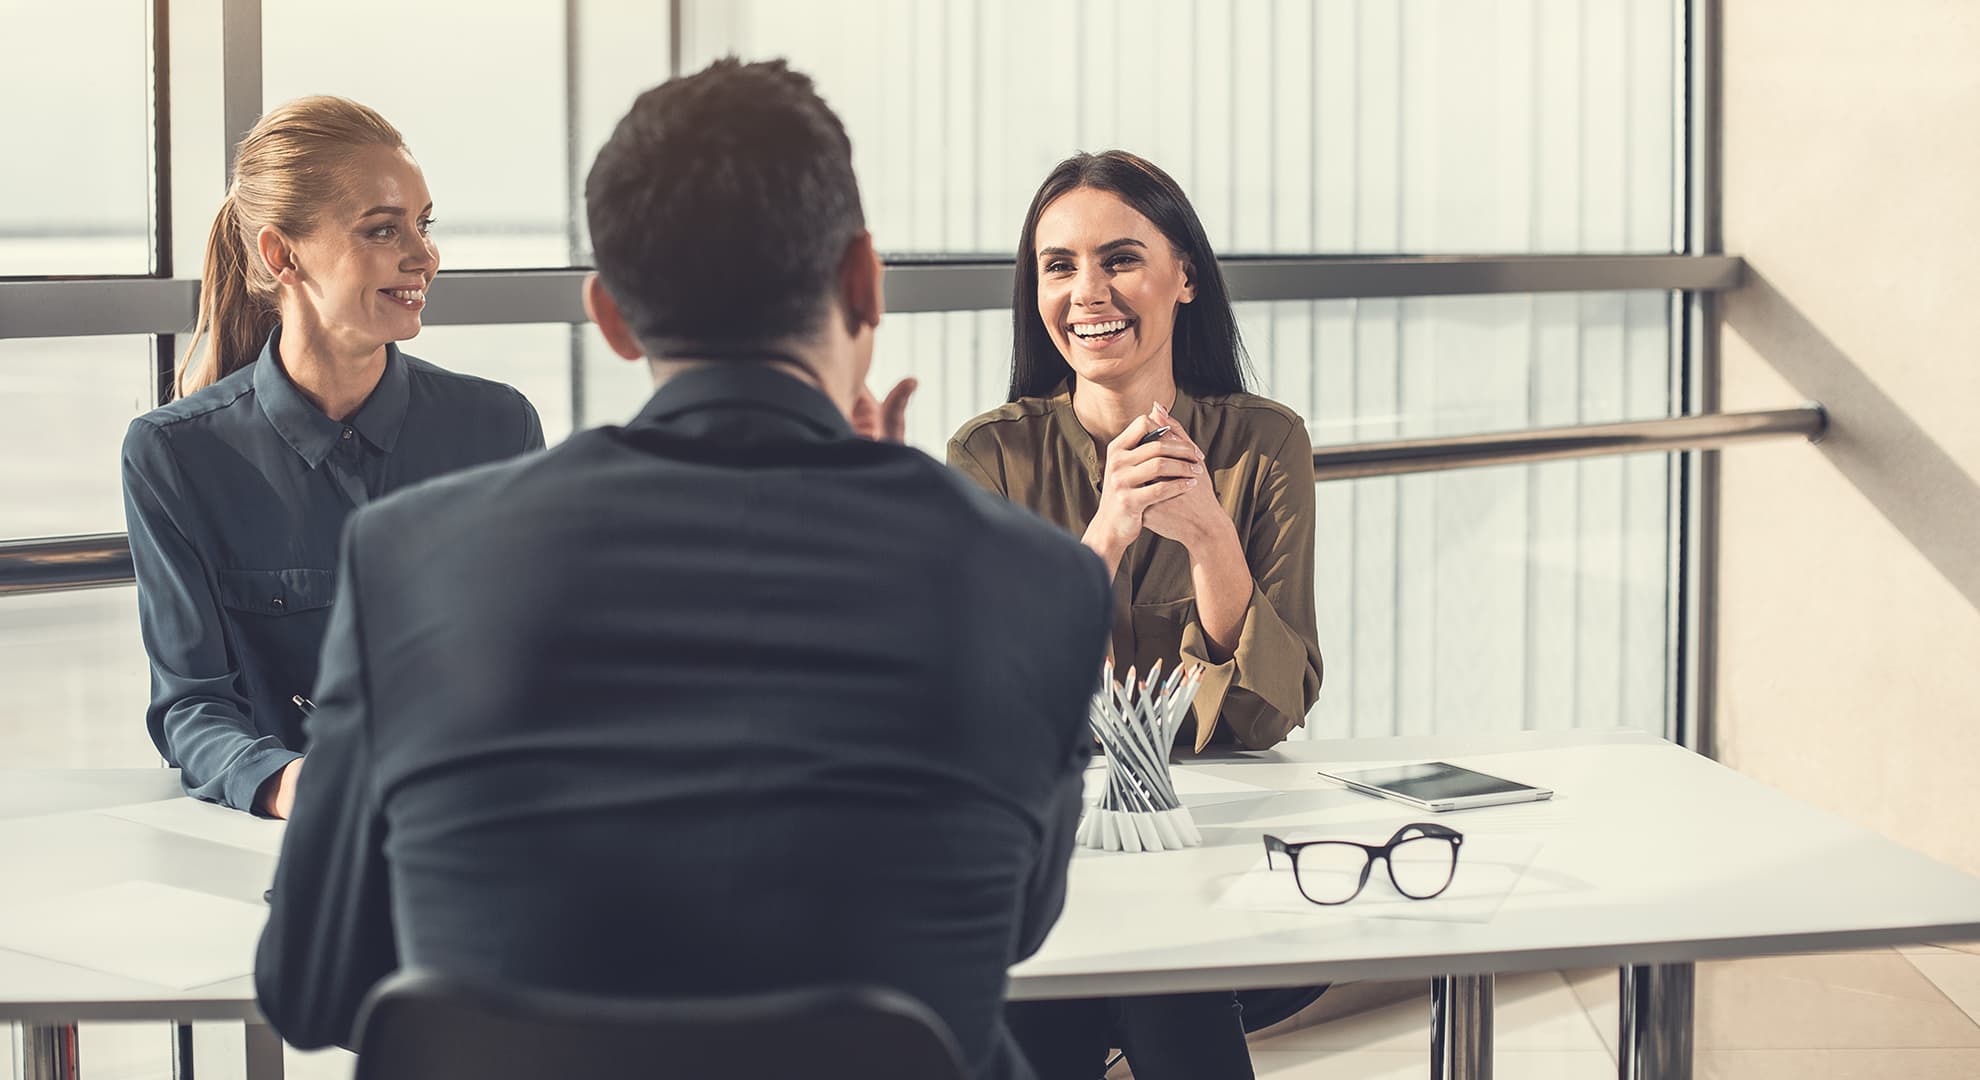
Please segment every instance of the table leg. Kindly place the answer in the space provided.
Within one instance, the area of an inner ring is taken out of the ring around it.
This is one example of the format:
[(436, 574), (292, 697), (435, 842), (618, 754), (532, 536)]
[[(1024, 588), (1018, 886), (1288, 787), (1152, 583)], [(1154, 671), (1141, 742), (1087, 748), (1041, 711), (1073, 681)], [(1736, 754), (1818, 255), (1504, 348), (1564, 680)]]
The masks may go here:
[(268, 1024), (250, 1021), (245, 1024), (245, 1039), (246, 1059), (245, 1080), (282, 1080), (284, 1073), (283, 1042)]
[(1432, 1025), (1431, 1080), (1491, 1080), (1493, 1055), (1492, 1037), (1494, 977), (1490, 974), (1473, 976), (1439, 976), (1431, 980)]
[(195, 1080), (196, 1075), (194, 1053), (193, 1028), (190, 1023), (176, 1023), (170, 1026), (171, 1048), (172, 1080)]
[(1691, 963), (1625, 966), (1620, 969), (1620, 1019), (1618, 1053), (1618, 1080), (1691, 1080), (1692, 1072), (1695, 968)]
[(15, 1047), (13, 1073), (16, 1080), (78, 1080), (78, 1030), (76, 1025), (40, 1025), (14, 1024)]

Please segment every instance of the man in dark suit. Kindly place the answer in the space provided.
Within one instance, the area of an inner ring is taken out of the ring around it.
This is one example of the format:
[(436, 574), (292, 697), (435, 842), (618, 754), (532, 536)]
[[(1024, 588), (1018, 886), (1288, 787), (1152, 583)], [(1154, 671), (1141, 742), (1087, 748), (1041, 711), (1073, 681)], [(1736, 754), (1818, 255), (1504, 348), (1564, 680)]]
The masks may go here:
[(632, 423), (580, 433), (550, 451), (413, 488), (360, 511), (347, 526), (310, 745), (256, 966), (262, 1010), (299, 1047), (349, 1041), (359, 999), (394, 967), (412, 964), (478, 980), (624, 996), (701, 996), (846, 982), (892, 986), (924, 1001), (947, 1022), (975, 1076), (1029, 1076), (999, 1016), (1007, 966), (1036, 950), (1060, 909), (1088, 742), (1083, 720), (1102, 657), (1111, 604), (1103, 567), (1072, 539), (910, 448), (856, 434), (847, 416), (898, 428), (905, 388), (882, 410), (864, 390), (881, 303), (881, 265), (865, 229), (844, 130), (804, 78), (781, 65), (725, 62), (642, 95), (597, 158), (585, 190), (598, 267), (584, 298), (607, 343), (629, 359), (649, 357), (659, 389)]

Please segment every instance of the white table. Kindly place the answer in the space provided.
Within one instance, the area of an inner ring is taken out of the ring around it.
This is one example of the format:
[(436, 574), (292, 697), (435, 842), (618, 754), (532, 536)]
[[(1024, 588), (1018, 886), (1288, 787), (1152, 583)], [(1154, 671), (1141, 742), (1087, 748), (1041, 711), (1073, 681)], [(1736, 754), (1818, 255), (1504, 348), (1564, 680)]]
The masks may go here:
[[(1633, 734), (1532, 734), (1302, 743), (1191, 767), (1270, 790), (1198, 810), (1207, 846), (1189, 851), (1133, 855), (1083, 853), (1074, 859), (1067, 908), (1041, 952), (1012, 971), (1013, 997), (1043, 998), (1305, 985), (1350, 979), (1430, 977), (1434, 986), (1432, 1070), (1445, 1077), (1490, 1076), (1492, 973), (1613, 964), (1623, 971), (1621, 1078), (1649, 1080), (1690, 1076), (1691, 965), (1703, 959), (1980, 937), (1980, 881), (1795, 801), (1667, 743)], [(1417, 814), (1333, 787), (1316, 777), (1314, 765), (1440, 757), (1556, 789), (1556, 802), (1438, 816), (1470, 836), (1524, 829), (1543, 843), (1516, 890), (1487, 923), (1362, 918), (1353, 906), (1282, 914), (1217, 907), (1218, 883), (1259, 858), (1259, 833), (1386, 839), (1385, 825)], [(0, 770), (0, 860), (11, 886), (0, 898), (0, 910), (24, 892), (53, 896), (135, 878), (257, 903), (272, 874), (273, 858), (254, 846), (169, 832), (106, 814), (109, 806), (172, 797), (177, 778), (167, 770), (67, 774)], [(61, 1069), (60, 1025), (103, 1020), (242, 1020), (248, 1024), (250, 1080), (280, 1077), (281, 1049), (257, 1014), (248, 977), (183, 992), (0, 949), (0, 1020), (27, 1025), (46, 1051), (36, 1068)], [(238, 826), (242, 817), (214, 808), (215, 825)]]
[[(1980, 880), (1807, 806), (1665, 741), (1628, 733), (1524, 733), (1502, 736), (1301, 742), (1197, 768), (1282, 793), (1200, 810), (1206, 847), (1158, 854), (1082, 853), (1073, 863), (1066, 910), (1039, 954), (1013, 969), (1013, 997), (1042, 998), (1298, 986), (1353, 979), (1430, 977), (1433, 981), (1433, 1075), (1485, 1077), (1490, 1073), (1491, 977), (1493, 973), (1609, 965), (1622, 969), (1619, 1074), (1624, 1080), (1690, 1077), (1693, 963), (1698, 960), (1980, 937)], [(1434, 819), (1470, 835), (1529, 832), (1542, 844), (1516, 889), (1487, 923), (1436, 922), (1357, 917), (1354, 904), (1291, 914), (1233, 910), (1214, 904), (1223, 883), (1258, 860), (1264, 831), (1291, 838), (1329, 835), (1380, 843), (1398, 821)], [(1441, 758), (1557, 791), (1552, 802), (1431, 815), (1333, 786), (1316, 775), (1317, 766)]]

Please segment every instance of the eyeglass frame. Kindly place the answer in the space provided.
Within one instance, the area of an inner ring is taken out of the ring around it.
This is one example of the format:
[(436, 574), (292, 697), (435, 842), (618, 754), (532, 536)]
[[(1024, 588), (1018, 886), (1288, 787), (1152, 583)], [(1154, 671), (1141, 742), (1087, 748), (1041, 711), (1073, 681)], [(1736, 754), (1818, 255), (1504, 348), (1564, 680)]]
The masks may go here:
[[(1370, 845), (1348, 840), (1328, 839), (1291, 843), (1270, 834), (1263, 834), (1268, 870), (1273, 870), (1272, 857), (1275, 853), (1286, 854), (1293, 871), (1295, 883), (1303, 898), (1317, 905), (1336, 906), (1350, 902), (1361, 894), (1366, 885), (1376, 859), (1383, 861), (1392, 884), (1398, 893), (1411, 900), (1431, 900), (1447, 891), (1454, 880), (1464, 835), (1454, 829), (1434, 823), (1416, 822), (1403, 825), (1383, 845)], [(1341, 900), (1318, 900), (1306, 892), (1298, 871), (1299, 851), (1320, 844), (1348, 845), (1362, 849), (1365, 859), (1356, 888), (1351, 894)], [(1416, 895), (1405, 890), (1396, 877), (1391, 852), (1403, 843), (1420, 839), (1448, 840), (1451, 847), (1451, 871), (1444, 884), (1428, 895)]]

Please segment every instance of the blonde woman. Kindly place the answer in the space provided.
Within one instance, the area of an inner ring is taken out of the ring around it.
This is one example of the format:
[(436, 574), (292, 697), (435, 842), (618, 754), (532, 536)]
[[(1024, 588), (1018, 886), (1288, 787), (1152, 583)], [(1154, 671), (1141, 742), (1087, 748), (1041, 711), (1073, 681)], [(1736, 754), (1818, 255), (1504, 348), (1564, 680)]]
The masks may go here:
[(333, 570), (342, 523), (354, 508), (411, 483), (542, 447), (544, 439), (535, 409), (512, 387), (444, 370), (400, 351), (396, 343), (416, 336), (439, 256), (430, 236), (434, 206), (420, 170), (396, 129), (370, 108), (342, 98), (309, 96), (265, 113), (239, 147), (234, 180), (208, 236), (197, 328), (176, 376), (174, 400), (132, 422), (122, 452), (124, 500), (152, 685), (147, 721), (152, 739), (195, 797), (266, 815), (286, 817), (305, 751), (302, 726), (334, 588)]

